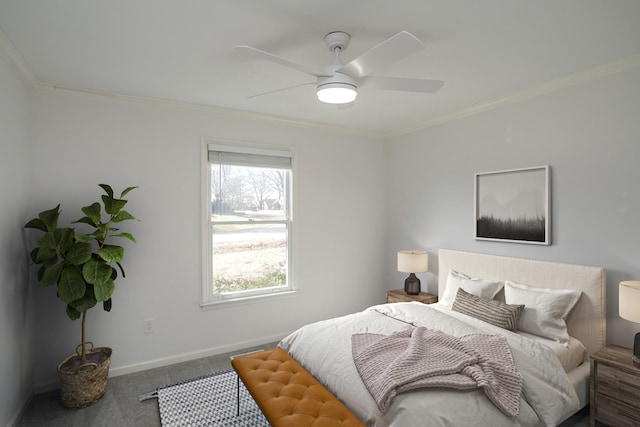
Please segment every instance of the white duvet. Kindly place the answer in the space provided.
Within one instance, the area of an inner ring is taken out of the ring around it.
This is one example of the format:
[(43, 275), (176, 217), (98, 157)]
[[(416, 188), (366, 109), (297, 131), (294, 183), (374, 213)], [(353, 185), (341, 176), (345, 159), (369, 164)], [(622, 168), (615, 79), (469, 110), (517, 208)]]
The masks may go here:
[[(531, 339), (458, 313), (432, 305), (412, 302), (379, 305), (354, 314), (306, 325), (282, 340), (280, 346), (303, 366), (369, 426), (384, 427), (447, 426), (555, 426), (579, 408), (578, 398), (568, 378), (557, 357), (547, 348)], [(524, 376), (524, 386), (520, 404), (520, 415), (516, 418), (505, 416), (479, 389), (464, 391), (444, 389), (422, 389), (399, 394), (385, 413), (381, 413), (362, 381), (353, 362), (351, 347), (351, 334), (365, 332), (387, 334), (406, 329), (408, 325), (421, 326), (440, 330), (455, 337), (474, 333), (503, 334), (508, 340), (517, 369)]]

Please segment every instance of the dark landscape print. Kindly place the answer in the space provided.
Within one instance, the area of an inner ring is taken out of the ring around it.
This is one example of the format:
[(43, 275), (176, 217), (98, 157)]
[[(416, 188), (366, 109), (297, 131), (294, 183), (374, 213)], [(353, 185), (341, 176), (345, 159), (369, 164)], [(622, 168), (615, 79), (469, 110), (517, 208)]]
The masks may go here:
[(548, 243), (547, 225), (547, 167), (499, 172), (476, 175), (476, 238), (483, 239), (494, 239), (538, 243)]
[(524, 217), (503, 219), (490, 216), (482, 216), (477, 221), (477, 237), (487, 238), (544, 242), (545, 240), (545, 217), (529, 218)]

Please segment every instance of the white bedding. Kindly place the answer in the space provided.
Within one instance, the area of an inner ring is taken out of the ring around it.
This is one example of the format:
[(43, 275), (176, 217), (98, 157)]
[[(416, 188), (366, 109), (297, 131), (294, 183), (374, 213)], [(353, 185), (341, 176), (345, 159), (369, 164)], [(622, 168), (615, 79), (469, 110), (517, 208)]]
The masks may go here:
[(583, 344), (576, 338), (569, 336), (568, 342), (564, 344), (561, 344), (553, 340), (524, 332), (518, 331), (518, 334), (538, 342), (543, 345), (549, 347), (558, 358), (566, 372), (569, 372), (582, 364), (585, 360), (586, 350)]
[[(579, 408), (578, 398), (561, 364), (551, 350), (535, 341), (511, 332), (445, 309), (418, 303), (396, 303), (375, 306), (361, 312), (304, 326), (284, 339), (280, 345), (341, 400), (367, 425), (379, 427), (385, 426), (400, 427), (419, 425), (442, 426), (478, 425), (505, 426), (554, 426)], [(410, 325), (421, 326), (441, 330), (449, 335), (460, 336), (474, 333), (503, 334), (509, 342), (517, 369), (524, 377), (523, 397), (520, 404), (520, 415), (516, 418), (507, 417), (479, 390), (462, 391), (445, 389), (428, 389), (412, 391), (398, 395), (386, 412), (382, 414), (360, 378), (353, 361), (351, 350), (351, 334), (366, 332), (388, 334), (405, 329)]]

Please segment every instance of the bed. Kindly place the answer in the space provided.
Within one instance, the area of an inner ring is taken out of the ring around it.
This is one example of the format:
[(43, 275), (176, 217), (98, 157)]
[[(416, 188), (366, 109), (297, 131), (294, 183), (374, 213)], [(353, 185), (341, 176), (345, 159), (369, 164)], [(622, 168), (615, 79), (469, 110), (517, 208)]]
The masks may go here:
[[(605, 346), (605, 270), (600, 268), (441, 249), (438, 253), (438, 293), (441, 301), (431, 305), (409, 302), (376, 305), (360, 312), (303, 326), (282, 340), (279, 345), (334, 394), (367, 425), (399, 427), (418, 425), (447, 426), (473, 425), (516, 426), (528, 427), (557, 425), (588, 404), (589, 378), (589, 355)], [(380, 353), (381, 342), (400, 355), (396, 345), (400, 340), (412, 350), (403, 349), (401, 354), (412, 358), (425, 340), (440, 336), (453, 337), (471, 344), (479, 339), (496, 340), (495, 344), (485, 346), (491, 355), (484, 364), (498, 370), (493, 378), (503, 378), (506, 370), (509, 377), (501, 383), (505, 387), (455, 387), (462, 371), (446, 373), (457, 377), (436, 375), (444, 372), (436, 370), (404, 384), (398, 381), (391, 386), (379, 377), (381, 371), (410, 372), (417, 364), (412, 360), (388, 359), (389, 355)], [(464, 312), (464, 302), (473, 309), (475, 302), (485, 304), (487, 299), (499, 301), (500, 309), (521, 313), (517, 330), (511, 331), (486, 322)], [(547, 315), (536, 306), (539, 295), (542, 301), (572, 299), (571, 309), (561, 323), (567, 328), (559, 332), (538, 317)], [(512, 397), (500, 406), (491, 390), (514, 394), (506, 385), (521, 377), (514, 410)], [(453, 300), (457, 309), (452, 309), (452, 293), (455, 288), (472, 289), (470, 294), (488, 289), (485, 283), (503, 283), (498, 291), (491, 285), (492, 298), (470, 295), (457, 289)], [(505, 359), (499, 363), (492, 359), (504, 343), (508, 343)], [(538, 336), (537, 327), (551, 331), (552, 335), (545, 337)], [(469, 283), (481, 283), (481, 288), (469, 288)], [(385, 366), (384, 360), (397, 360)], [(540, 325), (531, 323), (532, 316)]]

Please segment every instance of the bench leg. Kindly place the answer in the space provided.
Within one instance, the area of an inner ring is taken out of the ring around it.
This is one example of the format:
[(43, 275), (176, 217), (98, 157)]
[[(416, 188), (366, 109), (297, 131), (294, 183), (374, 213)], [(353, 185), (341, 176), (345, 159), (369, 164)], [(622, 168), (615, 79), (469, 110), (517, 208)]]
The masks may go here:
[(241, 415), (240, 414), (240, 378), (241, 377), (237, 376), (237, 416)]

